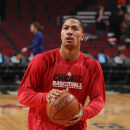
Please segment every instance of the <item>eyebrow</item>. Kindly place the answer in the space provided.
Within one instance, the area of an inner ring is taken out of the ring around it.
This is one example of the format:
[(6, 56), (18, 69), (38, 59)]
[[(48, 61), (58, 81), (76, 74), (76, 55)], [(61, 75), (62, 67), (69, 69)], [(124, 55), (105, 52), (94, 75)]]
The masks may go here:
[[(76, 25), (72, 25), (72, 27), (76, 27), (78, 28), (80, 27)], [(68, 25), (63, 25), (66, 26), (70, 26)]]

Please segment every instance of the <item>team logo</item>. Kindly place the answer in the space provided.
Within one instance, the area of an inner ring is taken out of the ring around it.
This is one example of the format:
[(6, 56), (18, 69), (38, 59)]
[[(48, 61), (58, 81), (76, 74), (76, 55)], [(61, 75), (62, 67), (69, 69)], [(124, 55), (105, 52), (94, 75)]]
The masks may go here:
[(73, 75), (69, 72), (66, 74), (55, 74), (53, 80), (53, 86), (56, 87), (60, 87), (71, 88), (78, 89), (82, 89), (82, 86), (83, 76), (79, 75)]

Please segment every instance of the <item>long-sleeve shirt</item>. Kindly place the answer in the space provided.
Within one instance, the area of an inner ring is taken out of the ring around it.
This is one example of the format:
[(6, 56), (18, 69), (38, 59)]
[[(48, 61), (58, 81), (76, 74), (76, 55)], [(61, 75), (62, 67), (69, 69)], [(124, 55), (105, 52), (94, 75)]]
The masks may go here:
[[(39, 54), (33, 58), (28, 67), (26, 71), (18, 91), (18, 99), (21, 104), (25, 105), (30, 107), (28, 117), (28, 122), (29, 130), (86, 130), (87, 127), (86, 120), (98, 114), (104, 106), (105, 102), (105, 88), (103, 75), (101, 67), (99, 63), (95, 60), (88, 57), (84, 54), (81, 51), (79, 57), (76, 61), (70, 62), (64, 60), (61, 56), (59, 52), (59, 48), (43, 53)], [(66, 126), (58, 125), (52, 122), (47, 115), (46, 108), (47, 103), (46, 98), (46, 97), (51, 89), (56, 89), (63, 90), (67, 89), (69, 93), (73, 94), (77, 99), (79, 103), (83, 104), (83, 108), (84, 114), (80, 121), (75, 124), (71, 126)], [(88, 96), (90, 97), (90, 101), (88, 105), (84, 107), (86, 100)]]
[(34, 56), (40, 53), (43, 53), (44, 52), (43, 43), (44, 37), (42, 33), (43, 32), (38, 31), (34, 36), (32, 40), (32, 45), (28, 47), (27, 46), (27, 50), (32, 50), (32, 51), (34, 55)]

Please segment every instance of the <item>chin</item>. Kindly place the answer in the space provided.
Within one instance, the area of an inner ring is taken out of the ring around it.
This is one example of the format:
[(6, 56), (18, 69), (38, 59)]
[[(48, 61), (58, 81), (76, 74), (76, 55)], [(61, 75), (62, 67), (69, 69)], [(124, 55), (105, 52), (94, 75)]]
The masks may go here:
[(74, 47), (74, 43), (64, 43), (64, 46), (67, 47)]

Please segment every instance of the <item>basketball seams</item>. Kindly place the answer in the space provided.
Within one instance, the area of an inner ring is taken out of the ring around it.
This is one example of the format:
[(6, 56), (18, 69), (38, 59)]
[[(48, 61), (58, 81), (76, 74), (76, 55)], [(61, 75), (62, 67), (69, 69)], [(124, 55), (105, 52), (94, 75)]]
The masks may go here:
[[(59, 98), (56, 98), (56, 99), (51, 106), (50, 112), (50, 116), (49, 116), (52, 120), (53, 118), (51, 116), (51, 114), (52, 108), (54, 104), (57, 100)], [(64, 94), (63, 92), (62, 96)]]
[(67, 106), (72, 102), (77, 99), (75, 98), (71, 100), (67, 105), (62, 108), (56, 113), (55, 114), (53, 117), (54, 121), (56, 119), (54, 118), (56, 115), (58, 113)]
[[(47, 114), (50, 119), (57, 124), (61, 125), (65, 125), (61, 123), (63, 122), (67, 122), (66, 123), (70, 120), (71, 120), (75, 119), (72, 117), (76, 114), (78, 114), (76, 113), (80, 110), (78, 108), (75, 113), (74, 111), (70, 112), (72, 113), (68, 115), (70, 117), (66, 117), (67, 115), (65, 117), (65, 118), (62, 119), (61, 117), (56, 117), (60, 119), (56, 119), (55, 120), (56, 114), (58, 116), (60, 112), (64, 111), (65, 108), (66, 110), (71, 103), (74, 104), (76, 103), (77, 104), (75, 101), (78, 100), (73, 96), (74, 97), (70, 99), (72, 100), (68, 103), (69, 102), (65, 103), (65, 106), (61, 106), (59, 111), (55, 110), (57, 111), (53, 111), (53, 108), (55, 104), (56, 104), (58, 100), (60, 100), (58, 96), (54, 101), (53, 99), (51, 104), (47, 104), (46, 108), (47, 110)], [(62, 96), (62, 98), (67, 94), (65, 93), (61, 94)], [(78, 107), (74, 108), (76, 109)], [(57, 121), (59, 120), (59, 122)]]
[(78, 109), (74, 114), (69, 117), (62, 119), (54, 119), (57, 120), (64, 120), (69, 118), (75, 115), (78, 111)]
[(56, 120), (60, 120), (64, 120), (69, 118), (73, 116), (77, 113), (79, 109), (78, 109), (74, 114), (69, 117), (62, 119), (57, 119), (55, 120), (55, 119), (54, 118), (54, 122), (59, 124), (59, 125), (63, 125), (65, 124), (61, 124), (58, 122)]

